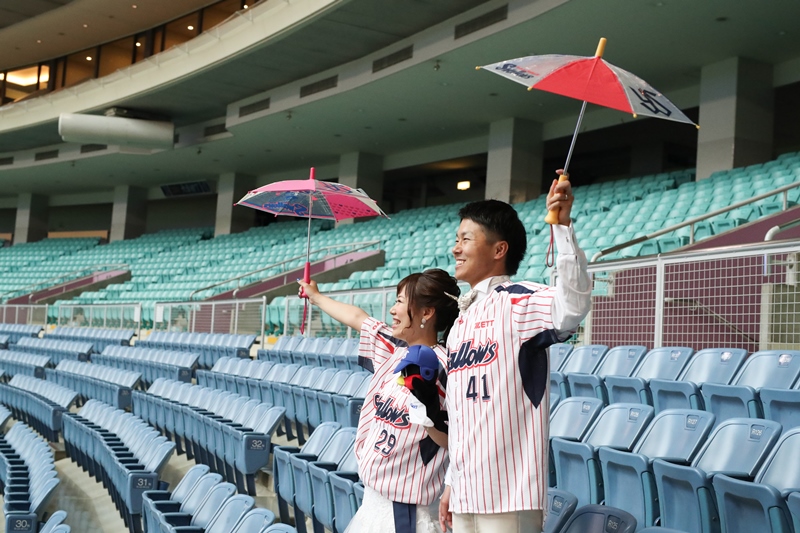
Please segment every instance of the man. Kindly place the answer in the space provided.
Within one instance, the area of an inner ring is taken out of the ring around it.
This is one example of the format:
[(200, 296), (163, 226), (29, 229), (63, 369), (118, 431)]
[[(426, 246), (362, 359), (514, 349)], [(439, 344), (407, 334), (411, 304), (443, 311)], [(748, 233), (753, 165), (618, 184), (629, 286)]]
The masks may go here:
[(459, 213), (461, 219), (453, 252), (456, 263), (456, 278), (469, 284), (472, 290), (461, 298), (461, 312), (447, 340), (448, 362), (447, 404), (449, 415), (449, 441), (450, 469), (440, 509), (440, 525), (450, 524), (455, 533), (538, 533), (542, 531), (547, 494), (549, 413), (549, 365), (547, 347), (569, 337), (589, 311), (591, 290), (585, 254), (577, 245), (570, 217), (573, 201), (570, 181), (554, 181), (547, 196), (547, 209), (559, 209), (558, 224), (552, 227), (558, 255), (558, 279), (555, 288), (527, 282), (511, 283), (508, 276), (516, 274), (527, 245), (525, 229), (513, 208), (502, 202), (490, 200), (467, 204)]

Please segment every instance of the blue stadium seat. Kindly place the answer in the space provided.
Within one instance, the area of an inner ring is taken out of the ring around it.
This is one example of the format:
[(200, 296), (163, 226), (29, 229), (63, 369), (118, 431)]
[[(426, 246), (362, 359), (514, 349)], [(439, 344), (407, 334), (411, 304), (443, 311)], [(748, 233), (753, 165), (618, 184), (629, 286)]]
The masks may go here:
[[(197, 465), (189, 469), (172, 492), (166, 491), (148, 491), (143, 493), (142, 498), (142, 518), (145, 531), (157, 531), (157, 523), (152, 522), (152, 507), (155, 502), (168, 501), (182, 503), (192, 491), (203, 476), (207, 475), (209, 471), (209, 467), (205, 465)], [(216, 479), (218, 484), (222, 479), (218, 474), (212, 474), (210, 479)]]
[(250, 500), (243, 503), (253, 502), (250, 496), (234, 496), (236, 487), (228, 483), (220, 483), (212, 488), (197, 508), (194, 513), (180, 512), (162, 512), (157, 515), (162, 533), (174, 533), (178, 531), (177, 526), (196, 526), (201, 533), (220, 511), (228, 500), (235, 498), (239, 499), (244, 498)]
[[(342, 421), (337, 420), (336, 412), (338, 399), (340, 405), (346, 405), (348, 399), (352, 397), (361, 386), (365, 380), (369, 380), (373, 375), (370, 373), (361, 371), (359, 372), (352, 372), (336, 392), (332, 392), (322, 391), (317, 393), (320, 409), (320, 413), (321, 421)], [(335, 375), (332, 383), (337, 379)]]
[(765, 350), (754, 353), (745, 361), (742, 367), (729, 385), (714, 383), (704, 383), (701, 388), (706, 409), (714, 413), (717, 417), (718, 424), (723, 420), (736, 417), (763, 417), (763, 410), (759, 397), (760, 388), (764, 387), (788, 389), (795, 383), (800, 375), (800, 351)]
[(769, 533), (793, 533), (792, 519), (785, 501), (789, 494), (800, 489), (800, 457), (797, 452), (800, 448), (800, 428), (794, 428), (781, 436), (778, 442), (752, 482), (736, 479), (723, 474), (714, 475), (713, 484), (719, 509), (722, 529), (730, 533), (742, 533), (754, 531)]
[[(54, 533), (57, 527), (61, 526), (67, 516), (66, 512), (62, 510), (58, 510), (50, 515), (48, 519), (39, 531), (39, 533)], [(66, 533), (69, 533), (70, 529), (65, 529)], [(68, 528), (70, 526), (65, 526)]]
[(550, 371), (558, 371), (572, 353), (574, 347), (572, 344), (564, 343), (558, 343), (550, 346), (549, 349)]
[(680, 464), (689, 464), (704, 443), (713, 426), (714, 415), (705, 411), (689, 410), (666, 410), (656, 415), (631, 453), (604, 447), (599, 449), (599, 459), (601, 464), (605, 499), (607, 505), (623, 508), (632, 514), (640, 526), (654, 525), (659, 514), (655, 480), (653, 475), (652, 464), (655, 459), (659, 459)]
[(641, 359), (648, 350), (643, 346), (617, 346), (608, 351), (591, 374), (583, 373), (570, 373), (566, 374), (567, 387), (571, 396), (588, 396), (600, 398), (607, 406), (608, 402), (608, 395), (605, 385), (604, 378), (608, 376), (629, 376), (634, 370)]
[(677, 529), (673, 529), (668, 527), (662, 527), (655, 526), (651, 527), (647, 527), (643, 529), (640, 529), (638, 533), (690, 533), (687, 531), (681, 531)]
[(551, 391), (560, 393), (561, 398), (565, 398), (570, 396), (570, 392), (566, 380), (565, 375), (569, 373), (579, 373), (592, 374), (609, 348), (603, 345), (587, 345), (575, 348), (569, 358), (565, 361), (560, 370), (550, 372)]
[(254, 508), (244, 515), (241, 519), (229, 533), (263, 533), (275, 522), (275, 516), (273, 512), (267, 509), (259, 508)]
[(265, 533), (298, 533), (298, 530), (291, 526), (284, 524), (274, 524), (262, 532)]
[(635, 533), (637, 523), (634, 517), (625, 511), (611, 507), (593, 504), (580, 507), (574, 512), (560, 533)]
[(572, 515), (577, 507), (578, 502), (576, 497), (572, 493), (552, 488), (548, 488), (547, 516), (542, 533), (557, 533), (561, 531), (563, 527)]
[(651, 379), (649, 385), (654, 406), (657, 412), (667, 409), (704, 409), (704, 404), (699, 385), (706, 383), (730, 383), (743, 363), (747, 355), (747, 350), (735, 348), (703, 349), (693, 355), (679, 376), (677, 380)]
[(323, 411), (330, 414), (327, 421), (333, 421), (333, 414), (332, 395), (337, 394), (344, 384), (349, 378), (353, 372), (346, 369), (339, 369), (330, 379), (322, 389), (309, 389), (305, 390), (306, 404), (308, 411), (308, 426), (310, 431), (326, 420), (323, 417)]
[(552, 439), (551, 444), (556, 474), (556, 487), (573, 493), (578, 498), (579, 506), (603, 501), (602, 475), (598, 458), (598, 448), (603, 446), (630, 451), (653, 417), (653, 407), (639, 404), (612, 404), (601, 411), (596, 420), (580, 442), (568, 441), (557, 437)]
[[(552, 411), (550, 418), (550, 439), (557, 438), (574, 441), (580, 441), (586, 433), (603, 408), (603, 402), (599, 398), (581, 397), (563, 399)], [(549, 465), (550, 487), (554, 487), (556, 482), (555, 465), (551, 448)]]
[(792, 428), (800, 426), (800, 379), (798, 379), (793, 388), (789, 390), (769, 387), (765, 387), (760, 390), (759, 396), (763, 409), (764, 418), (773, 420), (779, 423), (785, 428)]
[[(339, 533), (343, 532), (360, 506), (360, 502), (357, 496), (359, 481), (357, 464), (349, 463), (347, 461), (336, 471), (330, 472), (328, 479), (332, 492), (332, 496), (334, 511), (334, 526)], [(354, 453), (349, 457), (354, 458)]]
[(302, 448), (290, 446), (276, 446), (273, 451), (273, 488), (278, 500), (279, 512), (281, 521), (286, 523), (289, 519), (288, 504), (293, 504), (295, 513), (300, 513), (295, 504), (295, 485), (294, 474), (290, 460), (292, 455), (300, 453), (306, 456), (317, 456), (325, 447), (331, 438), (341, 427), (338, 423), (328, 422), (321, 425), (314, 430)]
[(719, 532), (719, 516), (712, 483), (713, 476), (720, 473), (746, 479), (752, 479), (779, 437), (782, 428), (774, 421), (746, 418), (735, 418), (724, 421), (718, 425), (689, 466), (674, 464), (658, 459), (653, 462), (653, 467), (659, 499), (661, 524), (668, 527), (706, 533)]
[(621, 402), (634, 403), (638, 402), (653, 405), (652, 396), (649, 387), (650, 380), (655, 379), (675, 380), (688, 362), (694, 352), (693, 348), (683, 347), (664, 347), (650, 350), (644, 357), (633, 373), (628, 378), (618, 375), (608, 376), (605, 382), (608, 393), (608, 402), (613, 403)]
[(787, 504), (792, 516), (795, 532), (800, 531), (800, 492), (793, 492), (788, 496), (787, 500)]
[(56, 470), (53, 454), (48, 444), (30, 428), (22, 422), (16, 422), (4, 436), (0, 437), (0, 483), (3, 488), (3, 514), (5, 518), (5, 531), (37, 532), (40, 521), (59, 481)]
[[(353, 392), (352, 396), (348, 396), (338, 395), (334, 396), (335, 414), (336, 421), (344, 426), (356, 427), (360, 416), (360, 412), (364, 402), (371, 383), (371, 374), (366, 375), (357, 390)], [(354, 374), (359, 376), (360, 373)]]
[[(309, 463), (308, 467), (313, 497), (313, 510), (314, 520), (328, 530), (338, 533), (343, 533), (349, 520), (344, 516), (340, 519), (336, 512), (335, 497), (332, 476), (339, 471), (346, 472), (351, 475), (357, 472), (359, 466), (352, 446), (338, 463), (319, 461)], [(356, 500), (353, 494), (351, 499)]]
[(299, 453), (292, 454), (289, 458), (295, 487), (294, 495), (295, 513), (295, 523), (304, 520), (303, 516), (311, 516), (312, 522), (319, 523), (313, 511), (315, 502), (310, 468), (310, 464), (329, 463), (338, 464), (350, 453), (354, 443), (356, 428), (342, 428), (335, 433), (318, 455)]

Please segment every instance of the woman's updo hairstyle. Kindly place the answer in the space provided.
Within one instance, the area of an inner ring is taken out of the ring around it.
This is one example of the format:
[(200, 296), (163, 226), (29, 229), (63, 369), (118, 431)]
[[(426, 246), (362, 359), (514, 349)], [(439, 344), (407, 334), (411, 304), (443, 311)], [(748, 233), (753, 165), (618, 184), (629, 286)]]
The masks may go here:
[(405, 293), (407, 300), (409, 319), (413, 322), (412, 310), (419, 311), (425, 308), (433, 308), (435, 312), (432, 327), (438, 332), (443, 332), (441, 339), (446, 340), (452, 326), (459, 314), (459, 310), (456, 298), (461, 294), (456, 279), (443, 270), (439, 269), (430, 269), (420, 273), (411, 274), (400, 281), (397, 287), (397, 295)]

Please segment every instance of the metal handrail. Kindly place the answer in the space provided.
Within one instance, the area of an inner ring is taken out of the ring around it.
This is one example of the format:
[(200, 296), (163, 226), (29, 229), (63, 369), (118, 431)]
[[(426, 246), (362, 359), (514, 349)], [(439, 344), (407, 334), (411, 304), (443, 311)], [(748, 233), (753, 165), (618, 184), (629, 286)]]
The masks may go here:
[[(291, 262), (306, 258), (306, 254), (302, 254), (249, 272), (240, 275), (205, 287), (194, 290), (189, 296), (188, 300), (193, 301), (194, 295), (200, 292), (251, 276), (260, 272), (272, 269)], [(315, 254), (329, 249), (347, 247), (352, 247), (349, 252), (355, 251), (380, 244), (380, 240), (376, 241), (366, 241), (326, 246), (312, 251), (311, 254)], [(242, 287), (237, 283), (236, 291)]]
[(626, 248), (639, 243), (655, 238), (664, 234), (669, 233), (686, 226), (690, 226), (690, 244), (694, 244), (694, 225), (699, 222), (750, 204), (775, 195), (783, 193), (783, 210), (785, 211), (788, 206), (788, 191), (795, 188), (800, 187), (800, 182), (795, 182), (778, 188), (768, 192), (694, 218), (668, 227), (650, 234), (639, 237), (618, 245), (599, 251), (591, 258), (591, 262), (597, 261), (600, 257)]
[(800, 226), (800, 218), (790, 222), (775, 226), (769, 229), (765, 236), (764, 241), (767, 242), (773, 240), (776, 235), (786, 230), (791, 229), (795, 227)]
[[(8, 297), (23, 294), (27, 292), (32, 292), (35, 288), (43, 285), (48, 286), (58, 283), (63, 283), (77, 279), (81, 275), (87, 272), (95, 272), (102, 269), (111, 270), (109, 267), (118, 268), (129, 268), (129, 264), (124, 263), (118, 264), (104, 264), (96, 265), (73, 271), (46, 279), (39, 282), (1, 293), (0, 294), (0, 300), (4, 300)], [(69, 277), (74, 274), (78, 274), (76, 277)]]

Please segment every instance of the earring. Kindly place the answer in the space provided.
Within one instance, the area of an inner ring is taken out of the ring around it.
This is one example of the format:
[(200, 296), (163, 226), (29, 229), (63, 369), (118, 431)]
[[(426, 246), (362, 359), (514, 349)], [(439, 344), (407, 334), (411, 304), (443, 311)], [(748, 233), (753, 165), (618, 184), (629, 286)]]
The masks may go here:
[(426, 319), (424, 318), (421, 319), (420, 329), (424, 329), (426, 321)]

